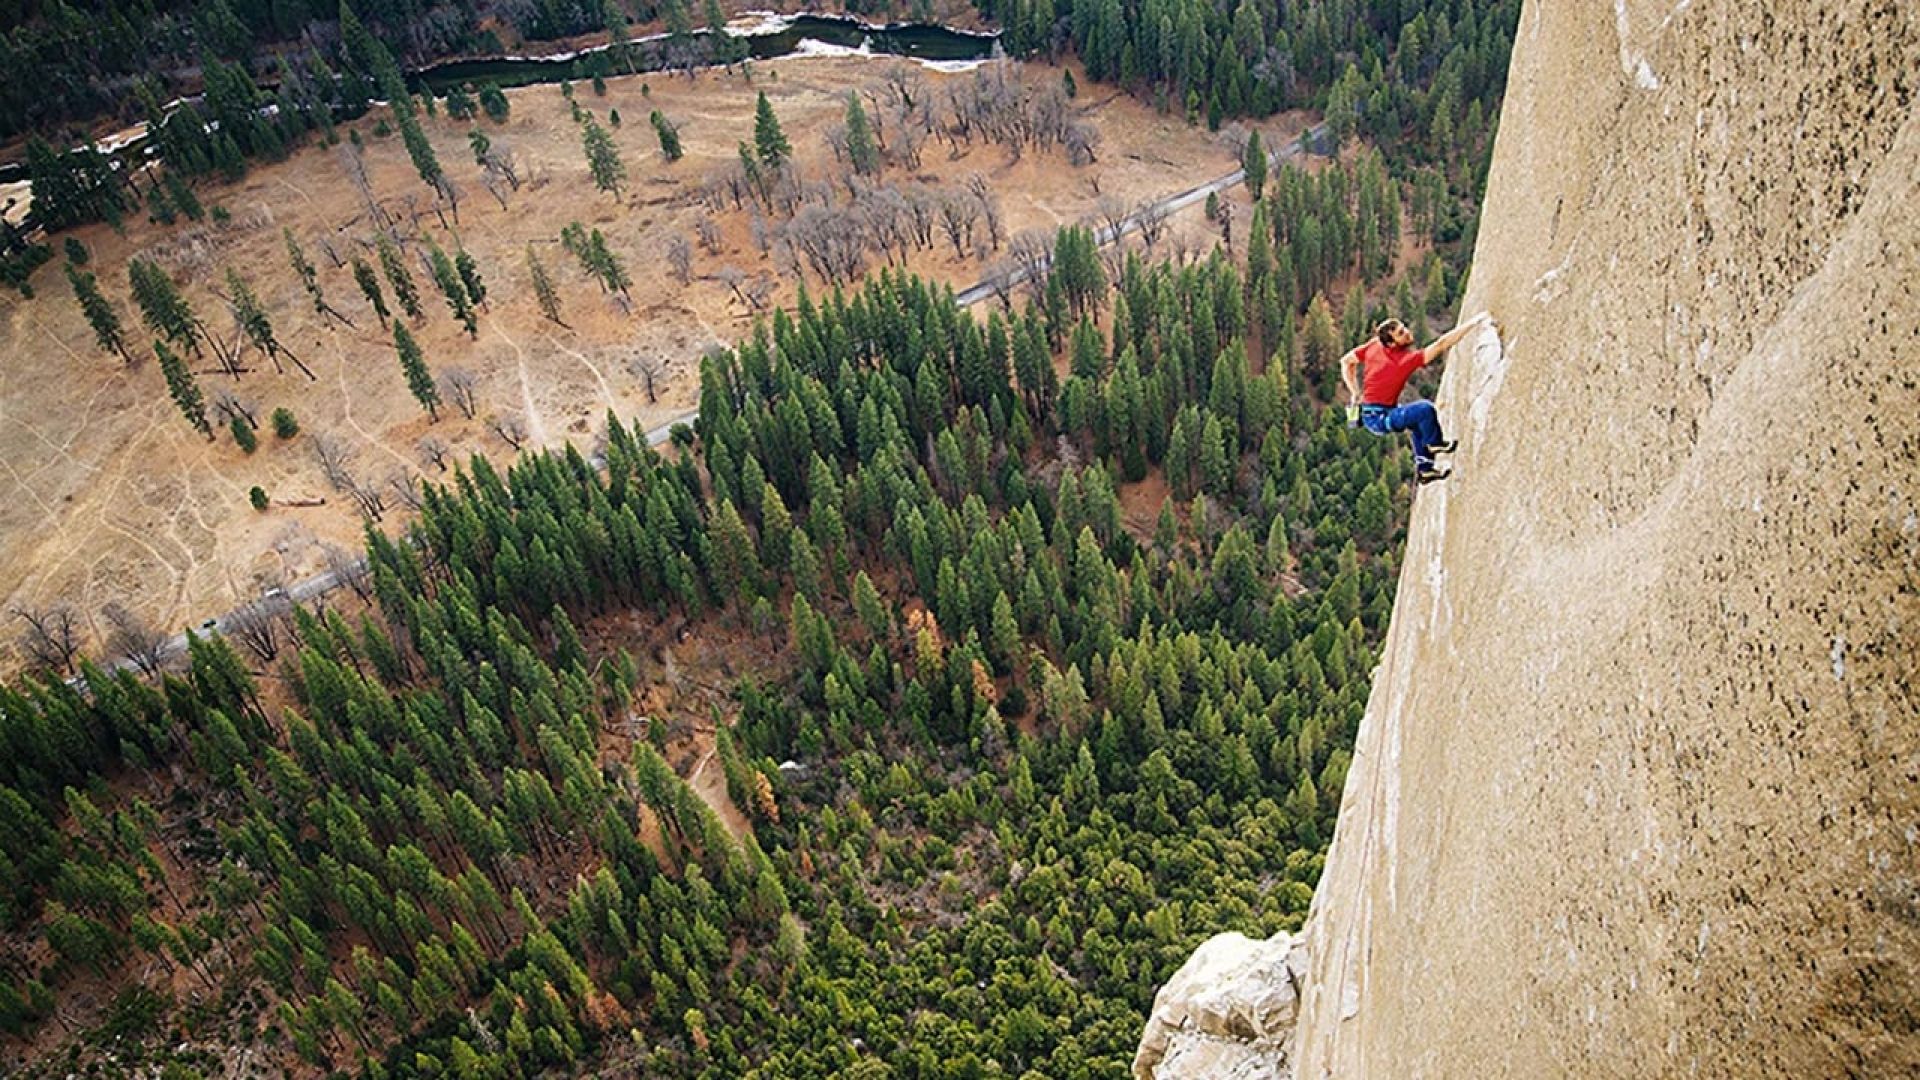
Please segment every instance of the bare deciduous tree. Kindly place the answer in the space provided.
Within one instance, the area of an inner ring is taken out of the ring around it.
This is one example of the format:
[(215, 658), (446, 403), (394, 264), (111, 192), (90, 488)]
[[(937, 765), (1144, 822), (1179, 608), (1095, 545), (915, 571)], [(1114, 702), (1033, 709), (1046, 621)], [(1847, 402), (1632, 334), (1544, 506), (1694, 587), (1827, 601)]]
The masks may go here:
[(44, 608), (15, 608), (12, 613), (26, 624), (20, 643), (24, 652), (39, 666), (66, 675), (72, 675), (74, 659), (80, 648), (80, 625), (75, 613), (68, 606), (58, 604)]
[(518, 191), (522, 183), (518, 167), (511, 149), (498, 140), (492, 140), (481, 161), (485, 174), (508, 184), (512, 190)]
[(889, 156), (908, 169), (915, 170), (921, 168), (923, 151), (928, 135), (925, 127), (917, 121), (913, 113), (901, 115), (888, 148)]
[(982, 283), (986, 285), (1005, 310), (1011, 311), (1014, 291), (1019, 281), (1018, 271), (1011, 258), (998, 260), (986, 270)]
[(631, 370), (643, 383), (650, 404), (657, 402), (656, 384), (659, 377), (664, 372), (664, 364), (659, 356), (649, 353), (644, 353), (635, 357), (630, 364)]
[(963, 194), (948, 192), (943, 195), (938, 204), (939, 223), (953, 246), (956, 258), (965, 258), (967, 244), (971, 240), (975, 219), (979, 212), (977, 201)]
[(757, 312), (765, 310), (770, 299), (777, 287), (776, 279), (766, 275), (762, 275), (752, 280), (745, 288), (744, 297), (751, 308)]
[(997, 252), (1004, 240), (1005, 226), (997, 196), (983, 176), (975, 174), (968, 179), (967, 188), (979, 207), (979, 217), (987, 233), (987, 243), (990, 250)]
[(320, 249), (327, 257), (334, 269), (342, 269), (347, 265), (347, 261), (339, 252), (337, 246), (330, 235), (322, 234), (317, 240), (317, 244)]
[(255, 413), (256, 406), (243, 400), (232, 389), (220, 388), (212, 396), (211, 403), (228, 425), (236, 419), (242, 419), (251, 429), (258, 430), (259, 426)]
[(1099, 131), (1091, 125), (1079, 122), (1071, 122), (1065, 128), (1062, 139), (1070, 165), (1081, 167), (1093, 164), (1097, 161), (1097, 154), (1101, 138)]
[(702, 215), (695, 223), (696, 236), (700, 244), (711, 255), (716, 257), (720, 255), (721, 234), (718, 224), (711, 215)]
[(484, 190), (495, 199), (501, 209), (505, 210), (508, 204), (506, 186), (491, 172), (483, 174), (481, 182)]
[(387, 231), (392, 228), (393, 220), (374, 195), (365, 165), (358, 150), (346, 143), (341, 143), (336, 152), (336, 160), (361, 200), (370, 224), (377, 230)]
[(447, 444), (438, 437), (430, 435), (420, 440), (417, 447), (424, 461), (443, 473), (447, 467), (447, 458), (450, 452)]
[(676, 235), (668, 240), (665, 254), (669, 267), (677, 281), (683, 286), (689, 283), (691, 279), (692, 248), (684, 236)]
[(915, 187), (907, 195), (908, 210), (916, 245), (923, 250), (930, 248), (934, 242), (934, 232), (939, 206), (939, 200), (927, 191)]
[(1251, 132), (1243, 123), (1237, 121), (1226, 124), (1219, 130), (1218, 138), (1231, 156), (1237, 160), (1244, 156)]
[(365, 522), (373, 523), (382, 520), (386, 507), (385, 498), (377, 484), (364, 484), (353, 478), (348, 476), (345, 490)]
[(110, 629), (107, 642), (108, 651), (121, 661), (131, 664), (143, 674), (151, 677), (160, 673), (166, 660), (168, 637), (137, 614), (118, 602), (109, 602), (101, 612)]
[(1166, 233), (1169, 214), (1166, 203), (1150, 199), (1140, 204), (1133, 214), (1133, 218), (1150, 256)]
[(1009, 258), (1015, 267), (1020, 279), (1035, 297), (1043, 296), (1046, 289), (1051, 260), (1051, 241), (1045, 233), (1037, 229), (1027, 229), (1016, 235), (1009, 245)]
[(372, 576), (371, 569), (364, 558), (338, 545), (328, 544), (323, 546), (323, 554), (327, 570), (337, 585), (351, 589), (360, 600), (367, 601), (372, 598)]
[(445, 370), (439, 380), (441, 395), (455, 404), (466, 418), (472, 419), (477, 414), (477, 399), (478, 377), (471, 371), (465, 368), (453, 367)]
[(522, 447), (527, 437), (527, 431), (525, 421), (517, 412), (508, 412), (496, 414), (489, 421), (489, 428), (512, 448), (517, 451)]
[(310, 442), (310, 451), (328, 483), (337, 491), (345, 491), (352, 481), (349, 469), (358, 454), (353, 446), (329, 433), (317, 433)]
[(815, 205), (806, 207), (788, 223), (785, 232), (788, 242), (803, 255), (815, 272), (832, 284), (844, 285), (854, 280), (864, 268), (866, 239), (857, 217)]
[(283, 593), (276, 594), (248, 602), (224, 618), (221, 624), (224, 632), (242, 645), (262, 663), (269, 663), (276, 657), (280, 646), (281, 630), (289, 605)]
[(1098, 197), (1095, 204), (1095, 213), (1105, 232), (1105, 239), (1112, 240), (1119, 238), (1122, 230), (1129, 217), (1128, 204), (1116, 194), (1106, 193)]
[(387, 484), (399, 504), (409, 510), (417, 512), (422, 508), (422, 498), (418, 475), (410, 470), (396, 469), (388, 475)]

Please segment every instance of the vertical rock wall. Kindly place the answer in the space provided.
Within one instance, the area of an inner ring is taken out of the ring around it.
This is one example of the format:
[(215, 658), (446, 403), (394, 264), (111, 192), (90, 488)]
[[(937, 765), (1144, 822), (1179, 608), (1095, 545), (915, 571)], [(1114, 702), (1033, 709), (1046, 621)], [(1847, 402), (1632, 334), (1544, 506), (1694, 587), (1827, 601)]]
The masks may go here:
[(1296, 1077), (1920, 1076), (1920, 98), (1920, 5), (1898, 0), (1617, 0), (1613, 3), (1529, 2), (1521, 17), (1466, 308), (1492, 310), (1505, 338), (1469, 341), (1443, 384), (1441, 413), (1463, 441), (1453, 480), (1420, 493), (1394, 617), (1307, 937), (1311, 961), (1294, 1048)]
[(1456, 349), (1439, 404), (1461, 446), (1452, 480), (1419, 493), (1395, 612), (1307, 933), (1309, 964), (1292, 1051), (1295, 1078), (1920, 1076), (1920, 96), (1920, 5), (1906, 0), (1535, 0), (1522, 13), (1465, 310), (1490, 309), (1503, 326)]

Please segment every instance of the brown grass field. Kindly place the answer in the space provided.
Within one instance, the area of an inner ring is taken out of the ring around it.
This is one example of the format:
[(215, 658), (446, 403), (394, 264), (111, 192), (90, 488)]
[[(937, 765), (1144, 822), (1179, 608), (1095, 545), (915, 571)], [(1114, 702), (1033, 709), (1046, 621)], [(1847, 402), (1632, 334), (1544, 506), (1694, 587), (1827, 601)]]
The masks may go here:
[[(329, 236), (344, 258), (373, 234), (336, 149), (312, 144), (281, 163), (256, 166), (241, 183), (201, 188), (202, 202), (226, 209), (230, 222), (157, 226), (136, 215), (121, 236), (101, 225), (78, 231), (132, 341), (149, 340), (128, 300), (126, 265), (131, 256), (154, 257), (170, 270), (197, 312), (222, 333), (233, 321), (217, 294), (228, 266), (240, 271), (267, 305), (280, 339), (315, 371), (315, 382), (253, 356), (241, 380), (201, 370), (203, 393), (232, 389), (261, 417), (259, 451), (247, 456), (215, 420), (217, 439), (209, 444), (178, 415), (148, 350), (132, 369), (97, 347), (55, 263), (35, 275), (36, 299), (0, 298), (0, 612), (70, 604), (96, 652), (106, 633), (99, 612), (114, 601), (173, 631), (323, 568), (327, 545), (356, 548), (363, 523), (350, 502), (330, 489), (311, 453), (315, 436), (327, 435), (354, 448), (353, 473), (369, 485), (409, 474), (446, 477), (423, 462), (418, 442), (431, 434), (464, 455), (512, 453), (486, 422), (495, 413), (521, 417), (531, 446), (593, 443), (609, 410), (631, 425), (659, 426), (694, 407), (699, 356), (744, 334), (754, 315), (717, 274), (728, 266), (752, 276), (779, 272), (753, 243), (746, 212), (720, 213), (721, 254), (694, 245), (693, 279), (683, 287), (667, 271), (666, 244), (708, 213), (693, 193), (752, 133), (754, 92), (767, 91), (807, 178), (828, 179), (834, 167), (822, 133), (842, 119), (846, 93), (881, 78), (889, 61), (850, 57), (793, 57), (731, 72), (613, 78), (602, 98), (580, 83), (576, 99), (604, 124), (611, 107), (625, 123), (612, 131), (629, 173), (620, 198), (594, 190), (568, 104), (554, 85), (511, 91), (512, 117), (503, 125), (422, 118), (443, 167), (462, 191), (458, 226), (444, 231), (432, 212), (418, 218), (419, 231), (452, 252), (456, 240), (475, 256), (491, 300), (470, 342), (409, 249), (427, 318), (414, 330), (433, 369), (465, 368), (478, 377), (479, 416), (468, 420), (448, 404), (434, 424), (408, 394), (390, 341), (344, 268), (335, 268), (319, 246)], [(981, 140), (959, 153), (930, 140), (918, 171), (891, 166), (882, 182), (956, 187), (977, 173), (996, 192), (1010, 234), (1090, 219), (1102, 194), (1132, 203), (1174, 193), (1232, 170), (1237, 162), (1222, 138), (1084, 80), (1072, 108), (1102, 136), (1098, 162), (1075, 169), (1060, 150), (1029, 151), (1013, 162), (1001, 147)], [(431, 202), (396, 136), (373, 137), (378, 112), (358, 122), (373, 190), (388, 210), (405, 217)], [(557, 242), (562, 225), (574, 220), (601, 229), (634, 278), (630, 312), (604, 296)], [(503, 208), (483, 190), (465, 135), (475, 125), (513, 153), (525, 181)], [(327, 300), (358, 324), (350, 329), (315, 316), (284, 254), (281, 228), (290, 226), (317, 267)], [(980, 279), (984, 266), (937, 239), (931, 250), (914, 253), (912, 269), (960, 288)], [(565, 329), (539, 317), (522, 252), (531, 243), (562, 292)], [(680, 124), (687, 157), (668, 166), (646, 119), (655, 107)], [(1171, 223), (1195, 251), (1218, 239), (1196, 206)], [(265, 419), (276, 406), (291, 409), (303, 430), (288, 443), (272, 437)], [(658, 401), (649, 401), (634, 363), (649, 356), (662, 365)], [(0, 630), (0, 670), (15, 666), (16, 619)], [(1016, 76), (1036, 85), (1060, 80), (1060, 68), (1028, 64)], [(259, 484), (276, 500), (264, 514), (248, 505), (248, 489)], [(1270, 146), (1302, 126), (1283, 117), (1270, 125)], [(796, 284), (782, 278), (771, 302), (791, 303)], [(970, 74), (920, 73), (934, 89)], [(382, 525), (392, 527), (406, 512), (394, 505)]]

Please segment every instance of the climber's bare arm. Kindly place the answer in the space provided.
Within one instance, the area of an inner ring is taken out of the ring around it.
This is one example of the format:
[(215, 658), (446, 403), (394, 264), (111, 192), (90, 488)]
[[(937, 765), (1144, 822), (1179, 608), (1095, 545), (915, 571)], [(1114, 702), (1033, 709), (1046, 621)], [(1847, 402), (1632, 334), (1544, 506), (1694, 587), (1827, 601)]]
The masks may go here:
[(1342, 379), (1348, 393), (1348, 401), (1353, 404), (1358, 404), (1360, 397), (1360, 391), (1357, 375), (1359, 363), (1359, 349), (1347, 351), (1340, 361)]
[(1427, 346), (1423, 351), (1425, 362), (1430, 363), (1438, 359), (1469, 333), (1482, 325), (1491, 323), (1491, 318), (1483, 311), (1452, 329)]

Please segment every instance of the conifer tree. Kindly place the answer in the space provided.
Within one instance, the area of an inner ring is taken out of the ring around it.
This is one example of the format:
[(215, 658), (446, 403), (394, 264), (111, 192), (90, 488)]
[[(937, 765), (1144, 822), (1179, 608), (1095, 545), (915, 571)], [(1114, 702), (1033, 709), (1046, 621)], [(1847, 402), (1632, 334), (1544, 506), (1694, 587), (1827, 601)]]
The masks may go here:
[(390, 314), (385, 303), (378, 277), (372, 267), (356, 255), (351, 260), (352, 273), (360, 290), (374, 310), (380, 322), (384, 324), (390, 320)]
[(478, 99), (481, 110), (496, 123), (504, 123), (510, 114), (510, 103), (497, 84), (490, 82), (481, 86), (478, 93)]
[(421, 307), (417, 287), (396, 246), (390, 237), (383, 233), (377, 239), (376, 249), (383, 273), (402, 311), (411, 319), (418, 321), (425, 316)]
[(70, 263), (65, 266), (65, 272), (100, 349), (118, 354), (129, 367), (135, 362), (127, 346), (119, 317), (112, 305), (99, 290), (94, 273), (79, 270)]
[(632, 282), (621, 261), (609, 248), (601, 231), (597, 228), (591, 231), (585, 250), (585, 258), (608, 292), (620, 292), (627, 297)]
[(776, 172), (792, 157), (792, 148), (763, 90), (758, 95), (756, 105), (755, 134), (755, 147), (760, 164), (769, 172)]
[(204, 400), (188, 367), (168, 346), (164, 340), (155, 340), (154, 346), (170, 395), (188, 421), (210, 441), (214, 438), (205, 411)]
[(165, 340), (193, 351), (196, 355), (200, 353), (200, 323), (165, 271), (148, 260), (134, 258), (129, 263), (129, 275), (133, 298), (148, 328)]
[(525, 250), (529, 274), (538, 305), (544, 318), (562, 326), (567, 326), (560, 316), (561, 308), (559, 296), (548, 273), (530, 243)]
[(658, 109), (651, 111), (649, 120), (657, 135), (663, 157), (670, 163), (680, 160), (684, 153), (677, 125), (668, 120)]
[(1256, 128), (1249, 136), (1243, 155), (1243, 166), (1246, 184), (1250, 195), (1256, 202), (1261, 199), (1268, 173), (1268, 158), (1259, 132)]
[(864, 175), (873, 175), (880, 170), (881, 161), (880, 152), (870, 123), (857, 92), (849, 92), (845, 118), (845, 136), (849, 161), (857, 173)]
[(434, 279), (456, 319), (462, 323), (472, 339), (477, 338), (477, 324), (473, 307), (465, 285), (454, 263), (437, 244), (429, 241), (429, 257)]
[(486, 306), (486, 287), (473, 257), (463, 246), (456, 250), (454, 258), (455, 267), (472, 303), (482, 307)]
[(582, 135), (585, 152), (594, 184), (599, 190), (610, 192), (617, 197), (626, 175), (625, 168), (609, 133), (589, 116), (583, 128)]
[(395, 349), (410, 391), (416, 399), (429, 413), (431, 421), (437, 422), (438, 393), (419, 346), (402, 321), (396, 318), (392, 323)]
[(1301, 334), (1301, 365), (1307, 375), (1326, 381), (1334, 377), (1335, 362), (1342, 353), (1330, 306), (1323, 294), (1316, 294), (1308, 308), (1305, 325)]

